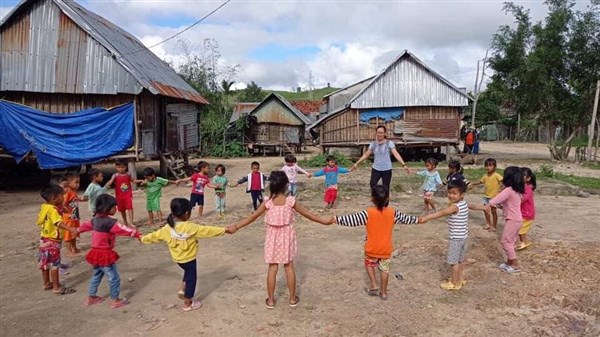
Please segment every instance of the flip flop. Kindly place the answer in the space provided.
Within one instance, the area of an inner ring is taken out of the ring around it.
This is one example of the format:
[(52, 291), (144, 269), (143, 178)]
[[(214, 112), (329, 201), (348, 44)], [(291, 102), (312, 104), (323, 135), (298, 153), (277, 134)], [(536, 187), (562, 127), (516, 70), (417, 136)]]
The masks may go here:
[(86, 300), (84, 304), (87, 306), (89, 306), (100, 303), (104, 301), (104, 298), (103, 298), (99, 296), (91, 296)]
[(67, 295), (75, 293), (76, 291), (75, 289), (67, 287), (60, 287), (62, 288), (58, 291), (53, 291), (53, 294), (58, 295)]
[(370, 296), (379, 296), (379, 289), (377, 288), (373, 288), (375, 289), (367, 289), (367, 294)]
[(269, 300), (268, 297), (265, 301), (265, 306), (266, 304), (267, 309), (274, 309), (275, 307), (275, 302), (272, 303), (274, 304), (269, 304)]
[(178, 298), (183, 300), (184, 298), (185, 300), (185, 295), (184, 291), (180, 291), (182, 290), (178, 291)]
[(293, 302), (290, 302), (289, 305), (291, 307), (296, 307), (300, 301), (300, 299), (297, 295), (295, 298), (295, 302), (291, 303)]
[(194, 300), (190, 306), (184, 307), (181, 309), (185, 312), (187, 312), (198, 309), (202, 307), (202, 302), (199, 300)]
[(127, 305), (131, 303), (125, 298), (121, 298), (123, 299), (117, 300), (119, 301), (115, 303), (114, 301), (111, 305), (112, 310), (113, 309), (115, 309), (126, 306)]

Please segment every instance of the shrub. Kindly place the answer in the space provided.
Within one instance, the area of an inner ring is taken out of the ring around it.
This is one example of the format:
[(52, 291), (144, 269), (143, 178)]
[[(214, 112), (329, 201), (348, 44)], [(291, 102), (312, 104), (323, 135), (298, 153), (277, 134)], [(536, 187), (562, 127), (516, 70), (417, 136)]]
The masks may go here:
[[(322, 167), (327, 165), (326, 158), (329, 154), (320, 154), (310, 158), (306, 160), (301, 160), (299, 164), (302, 166), (313, 167)], [(333, 151), (330, 155), (334, 156), (336, 160), (338, 165), (343, 167), (350, 168), (354, 163), (347, 157), (341, 154), (337, 151)]]
[(238, 141), (228, 141), (225, 145), (224, 152), (222, 144), (218, 144), (211, 149), (208, 154), (213, 157), (223, 157), (227, 158), (234, 157), (244, 157), (248, 156), (248, 152), (242, 143)]
[(553, 167), (550, 165), (544, 164), (540, 166), (539, 171), (539, 175), (544, 177), (548, 177), (550, 178), (554, 177), (555, 173)]

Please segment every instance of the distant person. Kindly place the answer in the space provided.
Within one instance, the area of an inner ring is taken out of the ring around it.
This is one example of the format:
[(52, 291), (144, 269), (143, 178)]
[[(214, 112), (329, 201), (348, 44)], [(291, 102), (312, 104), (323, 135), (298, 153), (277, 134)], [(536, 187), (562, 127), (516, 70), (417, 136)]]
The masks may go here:
[(95, 168), (93, 168), (88, 172), (88, 176), (90, 180), (90, 183), (86, 189), (83, 196), (83, 200), (88, 202), (88, 207), (93, 216), (95, 215), (96, 209), (96, 201), (99, 196), (106, 193), (106, 188), (101, 185), (104, 179), (103, 174), (101, 171)]
[(372, 154), (374, 154), (374, 161), (372, 167), (370, 179), (370, 187), (373, 188), (381, 179), (383, 186), (384, 184), (389, 190), (392, 177), (392, 169), (393, 167), (390, 154), (394, 156), (406, 171), (409, 172), (409, 170), (401, 156), (396, 149), (396, 147), (393, 141), (387, 139), (386, 132), (388, 131), (384, 125), (378, 125), (376, 128), (376, 140), (371, 143), (368, 149), (356, 162), (351, 168), (351, 171), (355, 171), (360, 163), (367, 159)]
[[(433, 158), (428, 158), (425, 162), (425, 169), (419, 171), (414, 174), (424, 177), (424, 181), (421, 187), (425, 213), (432, 212), (436, 212), (436, 208), (435, 203), (433, 199), (435, 193), (439, 187), (444, 186), (439, 173), (437, 170), (438, 161)], [(414, 171), (409, 170), (410, 174)]]
[(117, 200), (112, 196), (104, 194), (98, 197), (96, 201), (96, 213), (93, 219), (86, 221), (78, 228), (78, 232), (81, 233), (92, 231), (90, 250), (86, 256), (86, 261), (93, 266), (93, 271), (88, 290), (88, 297), (84, 305), (93, 305), (103, 302), (104, 298), (97, 295), (98, 288), (105, 274), (109, 285), (109, 293), (112, 300), (111, 304), (111, 308), (116, 309), (124, 306), (130, 303), (126, 298), (120, 298), (120, 276), (116, 264), (119, 258), (118, 253), (114, 251), (116, 240), (116, 236), (125, 236), (139, 239), (142, 235), (137, 230), (121, 224), (113, 217), (116, 212)]
[(448, 207), (435, 213), (424, 216), (420, 220), (421, 223), (425, 223), (431, 220), (447, 216), (449, 235), (447, 259), (447, 263), (451, 265), (451, 277), (448, 281), (441, 284), (441, 288), (448, 291), (455, 290), (459, 290), (467, 283), (463, 276), (467, 248), (468, 230), (468, 221), (469, 209), (489, 212), (491, 206), (467, 204), (464, 199), (467, 187), (464, 181), (460, 179), (448, 181), (448, 198), (450, 202)]
[(525, 185), (523, 173), (519, 167), (509, 166), (504, 170), (503, 183), (505, 187), (500, 193), (489, 201), (490, 205), (494, 208), (502, 204), (503, 215), (505, 219), (505, 224), (501, 238), (501, 244), (507, 258), (506, 262), (500, 264), (499, 268), (508, 273), (516, 273), (520, 272), (520, 268), (515, 250), (516, 243), (519, 231), (522, 226), (523, 219), (521, 211), (521, 205), (522, 197), (525, 192)]
[(112, 175), (111, 179), (107, 182), (105, 186), (115, 185), (115, 196), (117, 200), (117, 209), (120, 213), (122, 217), (124, 225), (135, 228), (134, 222), (133, 199), (133, 189), (132, 185), (133, 179), (131, 174), (127, 168), (127, 163), (123, 161), (116, 161), (115, 166), (117, 172)]
[(531, 245), (531, 241), (528, 239), (527, 235), (533, 224), (535, 217), (535, 208), (534, 193), (537, 186), (536, 177), (532, 170), (526, 166), (520, 169), (522, 169), (525, 180), (525, 192), (524, 192), (521, 204), (521, 211), (523, 219), (522, 228), (518, 231), (520, 244), (517, 248), (518, 251), (526, 249)]
[[(470, 187), (478, 186), (484, 184), (484, 191), (483, 202), (485, 205), (489, 204), (490, 200), (500, 193), (502, 185), (503, 177), (496, 172), (497, 164), (495, 158), (487, 158), (484, 163), (486, 174), (477, 182), (471, 184)], [(497, 212), (496, 208), (492, 208), (490, 214), (485, 213), (486, 223), (484, 230), (496, 231), (497, 225)]]
[[(349, 227), (366, 226), (366, 241), (364, 247), (364, 263), (370, 283), (370, 287), (366, 290), (369, 296), (378, 296), (383, 300), (388, 300), (387, 288), (389, 277), (390, 265), (390, 261), (393, 250), (393, 230), (395, 224), (417, 224), (419, 219), (415, 216), (411, 216), (403, 213), (393, 208), (389, 207), (389, 191), (385, 185), (376, 185), (372, 188), (371, 195), (371, 201), (374, 206), (365, 210), (348, 215), (338, 216), (335, 217), (335, 222), (340, 225)], [(380, 286), (377, 285), (375, 273), (375, 268), (379, 269), (380, 279)]]
[(225, 165), (220, 164), (215, 167), (215, 175), (212, 179), (212, 183), (215, 187), (215, 203), (216, 211), (220, 218), (224, 217), (225, 213), (226, 205), (226, 189), (228, 184), (228, 180), (225, 175), (226, 171)]
[(289, 292), (289, 307), (296, 307), (300, 300), (296, 293), (296, 277), (294, 263), (297, 253), (297, 246), (295, 226), (295, 213), (297, 212), (312, 221), (325, 225), (330, 225), (334, 222), (333, 218), (325, 219), (313, 214), (298, 202), (294, 196), (287, 196), (287, 186), (289, 182), (285, 173), (280, 171), (272, 171), (269, 177), (270, 194), (254, 213), (232, 226), (226, 227), (229, 232), (233, 233), (253, 222), (265, 213), (264, 221), (267, 227), (264, 248), (264, 260), (268, 264), (267, 285), (267, 298), (264, 303), (268, 309), (273, 309), (276, 303), (275, 296), (276, 278), (279, 265), (283, 263)]
[(305, 174), (309, 179), (312, 175), (299, 166), (297, 164), (297, 158), (292, 154), (287, 154), (284, 159), (286, 164), (282, 167), (281, 171), (285, 172), (288, 178), (289, 182), (288, 194), (292, 196), (297, 196), (297, 177), (298, 173)]
[(176, 183), (179, 184), (183, 182), (192, 181), (192, 189), (190, 197), (190, 202), (192, 210), (198, 204), (197, 220), (201, 219), (202, 217), (205, 200), (205, 191), (206, 187), (214, 188), (219, 187), (212, 184), (210, 178), (208, 174), (209, 169), (209, 165), (206, 161), (201, 161), (197, 164), (196, 171), (192, 176), (185, 178), (177, 180)]
[(43, 290), (52, 290), (54, 294), (59, 295), (73, 294), (77, 290), (62, 285), (59, 281), (59, 269), (61, 265), (61, 245), (63, 238), (63, 232), (68, 232), (74, 236), (77, 234), (77, 229), (66, 225), (60, 212), (62, 208), (64, 196), (64, 192), (63, 188), (55, 184), (50, 184), (40, 190), (40, 195), (46, 201), (41, 206), (36, 223), (41, 228), (39, 245), (38, 262), (38, 268), (42, 271), (43, 285)]
[(472, 154), (475, 141), (475, 137), (473, 129), (469, 129), (466, 134), (464, 144), (463, 153)]
[(479, 149), (480, 143), (480, 132), (476, 129), (474, 129), (473, 132), (474, 136), (473, 153), (474, 154), (479, 154), (480, 148)]
[(265, 183), (268, 179), (267, 176), (260, 172), (260, 163), (256, 161), (251, 163), (251, 172), (246, 176), (241, 178), (234, 184), (230, 187), (236, 187), (243, 183), (247, 183), (246, 192), (250, 194), (252, 199), (252, 203), (254, 210), (257, 210), (259, 206), (263, 201), (263, 194), (265, 187)]
[(325, 208), (329, 209), (333, 207), (337, 198), (338, 188), (338, 174), (346, 174), (351, 172), (350, 170), (344, 167), (339, 167), (336, 160), (334, 156), (329, 155), (326, 158), (327, 165), (322, 169), (314, 173), (314, 177), (325, 176), (325, 191), (324, 196)]
[(154, 225), (155, 218), (160, 226), (163, 224), (163, 217), (161, 209), (160, 201), (162, 194), (162, 188), (166, 186), (170, 183), (176, 184), (176, 181), (166, 179), (161, 177), (157, 177), (155, 170), (149, 166), (144, 169), (144, 180), (137, 180), (133, 182), (146, 186), (145, 192), (146, 194), (146, 208), (148, 215), (147, 225), (150, 226)]
[(224, 235), (227, 229), (218, 227), (199, 225), (189, 221), (192, 210), (190, 201), (184, 198), (174, 198), (170, 204), (171, 214), (168, 216), (166, 225), (160, 229), (141, 237), (141, 242), (147, 244), (163, 241), (167, 244), (172, 259), (184, 272), (181, 289), (178, 293), (179, 298), (184, 300), (182, 310), (187, 312), (198, 309), (202, 307), (202, 301), (194, 299), (197, 280), (197, 264), (196, 257), (198, 253), (198, 239), (215, 237)]

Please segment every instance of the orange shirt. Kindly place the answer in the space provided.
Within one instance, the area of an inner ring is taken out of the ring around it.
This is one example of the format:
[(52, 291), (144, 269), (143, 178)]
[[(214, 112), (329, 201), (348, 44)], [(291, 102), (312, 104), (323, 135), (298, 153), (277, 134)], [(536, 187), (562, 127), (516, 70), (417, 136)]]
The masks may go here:
[(367, 209), (368, 216), (366, 225), (367, 239), (365, 246), (365, 254), (370, 257), (375, 258), (390, 258), (393, 250), (392, 235), (395, 222), (395, 208), (387, 207), (380, 211), (375, 207), (372, 207)]
[(74, 227), (79, 227), (79, 218), (80, 220), (79, 211), (79, 201), (77, 193), (71, 190), (67, 190), (64, 195), (63, 210), (63, 219), (65, 223), (69, 226)]

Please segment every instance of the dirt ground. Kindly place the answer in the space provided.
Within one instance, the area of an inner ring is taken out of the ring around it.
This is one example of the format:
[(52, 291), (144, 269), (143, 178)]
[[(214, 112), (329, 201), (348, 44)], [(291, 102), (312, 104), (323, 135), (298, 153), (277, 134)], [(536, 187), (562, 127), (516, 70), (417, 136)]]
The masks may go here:
[[(205, 305), (199, 310), (183, 314), (177, 294), (183, 272), (172, 262), (165, 244), (143, 245), (135, 240), (119, 238), (116, 249), (122, 257), (118, 264), (122, 281), (122, 294), (133, 302), (122, 309), (111, 310), (108, 301), (92, 307), (83, 306), (92, 269), (85, 262), (84, 255), (63, 259), (74, 264), (70, 274), (61, 278), (64, 283), (77, 289), (75, 294), (60, 297), (43, 290), (40, 273), (36, 268), (36, 241), (39, 233), (34, 223), (41, 200), (36, 190), (0, 192), (0, 335), (5, 336), (263, 336), (492, 336), (600, 336), (600, 196), (579, 197), (537, 196), (537, 217), (531, 236), (534, 243), (530, 249), (518, 254), (523, 268), (521, 274), (507, 275), (496, 267), (504, 259), (499, 242), (500, 232), (490, 233), (481, 229), (483, 214), (476, 212), (470, 214), (469, 258), (475, 261), (466, 268), (467, 285), (457, 293), (439, 289), (440, 282), (450, 276), (446, 263), (447, 227), (443, 218), (422, 226), (397, 226), (394, 233), (395, 246), (400, 253), (392, 260), (391, 274), (402, 273), (403, 280), (390, 277), (388, 301), (366, 295), (367, 278), (362, 261), (362, 241), (365, 229), (318, 225), (299, 217), (297, 224), (299, 255), (295, 263), (301, 301), (297, 308), (288, 308), (284, 272), (280, 270), (276, 294), (278, 302), (274, 310), (265, 309), (267, 267), (263, 260), (263, 219), (231, 236), (201, 240), (198, 261), (199, 275), (197, 294)], [(347, 214), (368, 207), (368, 168), (361, 168), (355, 173), (341, 177), (339, 202), (333, 214)], [(226, 218), (218, 221), (213, 210), (214, 193), (208, 192), (204, 223), (225, 227), (250, 213), (250, 198), (241, 187), (228, 189)], [(486, 144), (482, 151), (495, 155), (502, 166), (515, 159), (540, 163), (543, 158), (533, 145)], [(259, 160), (264, 171), (280, 168), (281, 158), (261, 157), (228, 160), (210, 159), (210, 164), (225, 163), (230, 181), (247, 173), (250, 161)], [(299, 201), (315, 212), (326, 215), (322, 208), (322, 178), (307, 179), (301, 176)], [(419, 215), (422, 201), (415, 195), (393, 192), (391, 205), (407, 213)], [(163, 191), (162, 206), (166, 214), (170, 199), (177, 196), (189, 197), (189, 187), (168, 186)], [(146, 218), (144, 193), (140, 191), (133, 196), (137, 220), (141, 225)], [(85, 251), (89, 248), (90, 234), (83, 234), (79, 245)], [(471, 202), (480, 202), (479, 192), (471, 192), (466, 199)], [(395, 169), (393, 181), (402, 181), (407, 175)], [(83, 203), (80, 210), (85, 220), (91, 215)], [(100, 289), (100, 295), (109, 296), (105, 280)], [(141, 230), (146, 233), (153, 229), (143, 226)]]

